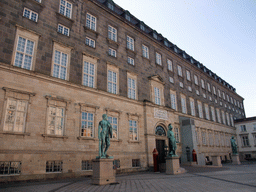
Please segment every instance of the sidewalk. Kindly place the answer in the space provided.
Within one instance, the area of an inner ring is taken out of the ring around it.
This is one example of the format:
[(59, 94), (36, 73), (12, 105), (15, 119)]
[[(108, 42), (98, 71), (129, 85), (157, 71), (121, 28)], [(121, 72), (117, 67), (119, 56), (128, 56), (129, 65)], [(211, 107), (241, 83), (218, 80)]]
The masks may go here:
[(56, 181), (47, 181), (24, 183), (0, 184), (0, 191), (3, 192), (65, 192), (65, 191), (69, 192), (88, 191), (92, 192), (101, 191), (107, 192), (118, 191), (125, 192), (160, 191), (180, 191), (184, 192), (187, 191), (192, 192), (205, 191), (203, 192), (230, 191), (234, 192), (237, 191), (256, 192), (256, 164), (249, 164), (247, 165), (225, 165), (221, 168), (207, 167), (184, 167), (188, 172), (181, 175), (167, 175), (164, 173), (157, 173), (149, 172), (125, 175), (118, 175), (116, 179), (119, 184), (102, 186), (90, 185), (90, 178), (86, 178), (68, 179)]

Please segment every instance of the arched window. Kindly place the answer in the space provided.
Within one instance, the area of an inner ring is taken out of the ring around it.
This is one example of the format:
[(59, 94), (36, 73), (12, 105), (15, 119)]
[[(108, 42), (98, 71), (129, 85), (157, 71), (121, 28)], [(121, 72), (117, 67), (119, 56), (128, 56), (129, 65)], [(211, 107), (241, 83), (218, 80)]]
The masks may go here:
[(160, 125), (156, 127), (156, 129), (155, 134), (159, 136), (166, 136), (166, 132), (164, 128)]

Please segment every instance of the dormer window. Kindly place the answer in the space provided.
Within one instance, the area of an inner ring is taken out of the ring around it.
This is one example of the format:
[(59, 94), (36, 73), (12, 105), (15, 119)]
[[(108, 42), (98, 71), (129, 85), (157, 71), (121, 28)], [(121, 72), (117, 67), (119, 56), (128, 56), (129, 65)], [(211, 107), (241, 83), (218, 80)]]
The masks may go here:
[(158, 39), (158, 37), (156, 33), (154, 31), (153, 36), (155, 39)]
[(164, 40), (164, 44), (167, 48), (169, 45), (169, 44), (167, 40)]
[(191, 57), (190, 61), (193, 65), (194, 61)]
[(176, 47), (174, 47), (174, 52), (176, 52), (177, 54), (178, 51)]
[(200, 68), (200, 64), (198, 62), (197, 67)]
[(187, 54), (183, 53), (183, 58), (186, 59), (186, 55)]
[(114, 5), (112, 3), (108, 2), (108, 8), (114, 11)]
[(129, 21), (131, 21), (131, 19), (130, 14), (127, 10), (125, 14), (125, 19)]

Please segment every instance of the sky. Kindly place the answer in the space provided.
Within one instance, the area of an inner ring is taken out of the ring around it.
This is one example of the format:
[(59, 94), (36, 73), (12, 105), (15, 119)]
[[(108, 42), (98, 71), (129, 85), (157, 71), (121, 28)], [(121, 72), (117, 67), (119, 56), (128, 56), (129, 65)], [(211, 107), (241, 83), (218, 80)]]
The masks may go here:
[(169, 40), (215, 73), (231, 85), (236, 88), (236, 92), (245, 99), (244, 104), (246, 117), (256, 116), (256, 0), (114, 0), (114, 2), (124, 9), (129, 11), (133, 15), (150, 27), (160, 33)]

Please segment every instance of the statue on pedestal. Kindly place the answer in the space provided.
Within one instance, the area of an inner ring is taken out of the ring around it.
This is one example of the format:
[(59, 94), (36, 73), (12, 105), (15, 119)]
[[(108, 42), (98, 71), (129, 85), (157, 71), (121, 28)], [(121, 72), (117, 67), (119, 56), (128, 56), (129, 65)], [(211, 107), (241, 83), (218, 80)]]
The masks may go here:
[(232, 150), (233, 155), (237, 155), (238, 154), (237, 149), (237, 144), (235, 138), (234, 140), (234, 136), (232, 136), (230, 142), (231, 140), (231, 144)]
[(112, 137), (112, 127), (108, 120), (108, 118), (106, 114), (103, 114), (102, 118), (104, 119), (99, 122), (98, 130), (99, 146), (99, 156), (96, 158), (112, 158), (107, 155), (107, 151), (110, 145), (110, 137)]
[(176, 139), (173, 131), (171, 130), (173, 129), (171, 124), (169, 124), (168, 127), (167, 135), (169, 142), (169, 151), (167, 156), (170, 157), (177, 157), (176, 152), (175, 152), (177, 148), (176, 141)]

